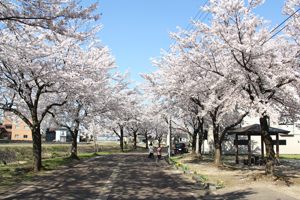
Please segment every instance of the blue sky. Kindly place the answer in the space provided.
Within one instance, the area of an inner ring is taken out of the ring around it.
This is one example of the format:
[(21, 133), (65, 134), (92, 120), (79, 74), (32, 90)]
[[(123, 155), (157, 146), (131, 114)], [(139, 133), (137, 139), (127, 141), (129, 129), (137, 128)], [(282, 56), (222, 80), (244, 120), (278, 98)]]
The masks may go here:
[[(175, 31), (177, 26), (186, 28), (191, 20), (197, 13), (199, 9), (207, 0), (99, 0), (100, 3), (99, 12), (103, 13), (100, 21), (103, 26), (103, 30), (98, 34), (101, 41), (110, 48), (116, 60), (117, 65), (122, 72), (129, 71), (131, 80), (138, 82), (143, 82), (139, 74), (154, 71), (155, 69), (151, 64), (150, 58), (159, 57), (161, 49), (167, 49), (172, 42), (169, 38), (169, 33)], [(272, 27), (279, 23), (286, 17), (281, 14), (281, 10), (285, 0), (266, 0), (265, 4), (256, 10), (258, 14), (268, 20), (272, 21)]]

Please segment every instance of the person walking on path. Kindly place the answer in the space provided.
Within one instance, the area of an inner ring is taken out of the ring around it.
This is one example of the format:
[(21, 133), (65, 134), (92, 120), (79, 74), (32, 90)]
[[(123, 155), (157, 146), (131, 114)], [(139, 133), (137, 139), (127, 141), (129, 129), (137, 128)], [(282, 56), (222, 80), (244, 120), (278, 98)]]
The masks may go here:
[(154, 148), (152, 144), (153, 143), (150, 143), (149, 148), (149, 153), (148, 158), (154, 158)]
[(160, 160), (162, 156), (161, 154), (162, 150), (161, 146), (159, 145), (157, 149), (156, 148), (157, 155), (157, 159)]

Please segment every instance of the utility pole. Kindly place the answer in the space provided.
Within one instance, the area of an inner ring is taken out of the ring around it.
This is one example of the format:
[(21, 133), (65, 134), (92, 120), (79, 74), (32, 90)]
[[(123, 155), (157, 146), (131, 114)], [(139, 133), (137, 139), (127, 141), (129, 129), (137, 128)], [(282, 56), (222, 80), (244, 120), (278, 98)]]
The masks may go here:
[(169, 144), (168, 149), (168, 157), (170, 162), (170, 158), (172, 154), (172, 129), (171, 118), (170, 116), (169, 124), (169, 128), (168, 135), (167, 140), (168, 138), (168, 146)]
[(199, 144), (199, 133), (197, 133), (196, 140), (196, 155), (198, 155), (202, 152), (201, 151)]

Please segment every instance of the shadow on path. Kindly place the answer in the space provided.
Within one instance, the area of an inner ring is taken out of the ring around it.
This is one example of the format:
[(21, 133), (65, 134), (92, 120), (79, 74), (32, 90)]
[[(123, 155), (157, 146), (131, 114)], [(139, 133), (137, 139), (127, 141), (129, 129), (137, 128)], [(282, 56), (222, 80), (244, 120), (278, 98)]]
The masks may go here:
[(166, 170), (170, 167), (162, 160), (158, 162), (156, 160), (148, 159), (146, 154), (136, 153), (130, 153), (124, 154), (100, 156), (89, 160), (83, 161), (70, 168), (66, 168), (59, 170), (53, 170), (50, 174), (37, 177), (31, 182), (23, 183), (13, 191), (8, 191), (7, 193), (0, 195), (0, 199), (30, 199), (34, 200), (41, 199), (99, 199), (103, 200), (112, 199), (120, 200), (125, 199), (132, 200), (136, 199), (185, 200), (192, 200), (196, 198), (191, 194), (193, 183), (187, 182), (178, 174), (171, 174)]
[(236, 191), (230, 192), (223, 194), (213, 194), (205, 193), (205, 195), (200, 199), (205, 200), (236, 200), (249, 199), (249, 195), (253, 195), (257, 193), (250, 190), (246, 190), (244, 191)]
[(112, 189), (111, 193), (108, 198), (110, 200), (121, 200), (125, 199), (129, 200), (140, 199), (180, 200), (192, 200), (196, 198), (192, 195), (193, 190), (192, 187), (194, 184), (190, 182), (185, 181), (177, 174), (172, 174), (168, 173), (163, 169), (167, 169), (169, 166), (162, 160), (156, 162), (155, 160), (149, 159), (144, 155), (127, 155), (125, 161), (121, 166), (121, 172), (116, 180)]
[(52, 171), (51, 174), (40, 177), (35, 178), (33, 182), (21, 184), (23, 185), (15, 191), (10, 191), (11, 194), (6, 194), (6, 196), (0, 196), (0, 199), (32, 199), (36, 200), (39, 199), (94, 199), (99, 195), (101, 186), (103, 187), (105, 184), (105, 180), (109, 177), (111, 173), (111, 169), (115, 164), (119, 158), (112, 156), (99, 156), (99, 157), (82, 162), (68, 169), (64, 169)]

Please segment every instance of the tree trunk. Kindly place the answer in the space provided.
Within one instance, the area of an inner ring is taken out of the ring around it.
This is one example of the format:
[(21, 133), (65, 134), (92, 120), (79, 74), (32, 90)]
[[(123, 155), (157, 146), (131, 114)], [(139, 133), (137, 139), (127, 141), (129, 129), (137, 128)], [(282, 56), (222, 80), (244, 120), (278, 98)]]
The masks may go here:
[(123, 153), (124, 149), (123, 143), (124, 137), (123, 126), (120, 126), (120, 148)]
[(33, 148), (34, 166), (34, 171), (37, 172), (41, 170), (42, 164), (42, 153), (41, 140), (40, 127), (37, 125), (33, 125), (33, 128), (31, 129), (32, 133), (33, 141)]
[(222, 147), (221, 142), (219, 140), (218, 132), (216, 134), (215, 131), (217, 131), (217, 130), (212, 131), (214, 132), (214, 139), (215, 153), (214, 161), (215, 165), (219, 166), (221, 165)]
[(71, 156), (70, 157), (75, 159), (79, 159), (77, 155), (77, 138), (73, 138), (72, 136), (72, 143), (71, 152)]
[(196, 154), (196, 149), (197, 137), (197, 133), (198, 132), (194, 131), (192, 137), (192, 154)]
[(216, 121), (214, 117), (213, 120), (213, 135), (214, 139), (215, 155), (214, 162), (217, 166), (221, 165), (221, 154), (222, 156), (221, 147), (222, 149), (221, 142), (223, 141), (220, 141), (219, 134), (219, 127), (216, 123)]
[(70, 158), (77, 159), (79, 160), (79, 158), (77, 154), (77, 142), (78, 130), (77, 128), (73, 131), (75, 132), (71, 132), (72, 140), (71, 153)]
[(217, 145), (215, 142), (215, 155), (214, 162), (216, 166), (220, 166), (221, 164), (221, 154), (222, 156), (221, 151), (221, 147), (222, 149), (221, 144), (217, 143)]
[(133, 148), (135, 151), (137, 148), (137, 132), (133, 132), (134, 139), (133, 137), (134, 140), (133, 143), (134, 141)]
[(197, 152), (199, 157), (201, 158), (202, 156), (202, 148), (204, 137), (204, 120), (205, 119), (201, 118), (202, 119), (198, 118), (199, 120), (199, 124), (198, 139), (199, 137), (198, 144), (198, 152)]
[(200, 152), (197, 152), (199, 157), (201, 158), (202, 156), (202, 152), (203, 138), (203, 134), (205, 133), (202, 132), (197, 133), (199, 134), (198, 147), (199, 147), (198, 151)]
[(99, 150), (99, 148), (97, 142), (97, 138), (98, 137), (94, 136), (94, 153), (96, 154)]
[(269, 133), (269, 121), (268, 123), (269, 117), (265, 115), (260, 118), (261, 134), (262, 139), (265, 144), (266, 150), (266, 161), (265, 172), (268, 176), (268, 174), (272, 175), (274, 174), (275, 158), (275, 154), (273, 146), (273, 142), (271, 137)]
[(144, 135), (145, 137), (146, 149), (150, 148), (148, 146), (148, 136), (146, 132)]

